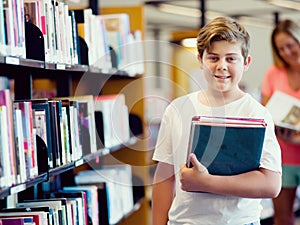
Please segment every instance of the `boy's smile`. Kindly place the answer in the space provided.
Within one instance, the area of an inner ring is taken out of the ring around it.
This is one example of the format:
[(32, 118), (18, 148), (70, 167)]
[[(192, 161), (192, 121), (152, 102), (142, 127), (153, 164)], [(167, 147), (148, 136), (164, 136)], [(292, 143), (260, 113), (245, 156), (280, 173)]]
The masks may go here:
[(218, 79), (222, 79), (220, 80), (224, 79), (222, 80), (230, 78), (231, 76), (215, 75), (214, 76)]

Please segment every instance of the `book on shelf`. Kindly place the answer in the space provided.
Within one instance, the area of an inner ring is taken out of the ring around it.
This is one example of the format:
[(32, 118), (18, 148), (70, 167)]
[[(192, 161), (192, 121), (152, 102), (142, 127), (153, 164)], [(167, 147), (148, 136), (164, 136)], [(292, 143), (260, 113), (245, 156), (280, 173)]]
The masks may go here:
[(70, 128), (69, 122), (70, 124), (69, 115), (69, 106), (66, 105), (65, 102), (61, 101), (62, 103), (62, 117), (61, 130), (62, 140), (63, 138), (62, 145), (63, 143), (62, 152), (62, 160), (63, 164), (66, 164), (71, 162), (71, 157), (70, 138), (70, 133), (69, 126)]
[(71, 61), (70, 54), (68, 54), (70, 51), (70, 49), (68, 45), (66, 31), (67, 31), (70, 33), (69, 31), (70, 27), (67, 27), (67, 23), (65, 20), (65, 3), (60, 1), (57, 1), (57, 24), (56, 22), (58, 33), (57, 31), (59, 38), (59, 50), (60, 48), (59, 62), (65, 64), (70, 64)]
[(68, 215), (68, 218), (72, 217), (72, 221), (77, 221), (76, 225), (77, 224), (81, 225), (90, 224), (88, 223), (87, 222), (88, 218), (87, 217), (86, 194), (84, 191), (76, 190), (58, 190), (58, 192), (53, 192), (49, 194), (49, 197), (60, 198), (66, 198), (69, 205), (69, 208), (72, 213), (71, 215)]
[(70, 129), (72, 137), (72, 139), (71, 140), (75, 142), (71, 144), (74, 145), (74, 149), (72, 146), (72, 160), (75, 161), (81, 158), (82, 158), (83, 154), (82, 147), (82, 141), (80, 137), (80, 130), (79, 111), (79, 106), (78, 101), (74, 100), (71, 100), (69, 101), (70, 105), (70, 114), (71, 124)]
[(20, 109), (16, 109), (14, 110), (13, 111), (13, 120), (14, 132), (15, 148), (17, 176), (16, 179), (17, 179), (17, 183), (23, 183), (27, 180), (26, 167), (25, 152), (23, 135), (22, 118), (22, 113)]
[[(121, 218), (127, 215), (133, 208), (133, 201), (132, 174), (131, 167), (128, 165), (113, 165), (109, 166), (103, 166), (101, 169), (93, 170), (80, 171), (75, 177), (75, 183), (78, 185), (94, 185), (101, 184), (105, 183), (105, 187), (107, 188), (107, 197), (108, 201), (107, 203), (109, 219), (109, 224), (115, 224), (119, 222)], [(101, 206), (98, 207), (101, 208)]]
[(281, 127), (298, 131), (300, 131), (300, 100), (292, 96), (287, 94), (280, 91), (275, 91), (269, 100), (266, 105), (266, 107), (270, 112), (274, 121), (275, 125)]
[(113, 67), (111, 57), (108, 40), (107, 33), (107, 31), (105, 27), (104, 21), (101, 16), (102, 15), (92, 15), (92, 21), (91, 38), (92, 43), (97, 43), (96, 47), (91, 49), (93, 52), (92, 59), (92, 63), (95, 67), (100, 68), (103, 72), (108, 73)]
[[(98, 223), (96, 224), (105, 225), (109, 224), (109, 219), (108, 200), (108, 194), (106, 184), (105, 182), (97, 182), (93, 184), (83, 185), (78, 186), (78, 188), (73, 188), (72, 190), (67, 186), (57, 192), (53, 193), (51, 193), (51, 196), (60, 197), (64, 197), (70, 200), (83, 201), (87, 201), (87, 205), (89, 205), (88, 197), (86, 192), (84, 190), (86, 185), (87, 186), (92, 186), (92, 189), (97, 188), (97, 199), (95, 199), (95, 193), (93, 196), (92, 201), (92, 205), (97, 204), (98, 206), (92, 207), (92, 214), (93, 216), (88, 218), (90, 222), (94, 221), (98, 221)], [(99, 215), (98, 216), (98, 219), (94, 218), (95, 214)], [(95, 210), (96, 207), (99, 210)], [(80, 214), (83, 215), (83, 213)]]
[(86, 154), (97, 152), (96, 139), (95, 116), (94, 118), (94, 99), (93, 95), (78, 95), (76, 96), (70, 97), (70, 100), (74, 100), (78, 102), (79, 108), (78, 107), (80, 119), (79, 123), (82, 131), (84, 130), (82, 129), (86, 130), (86, 136), (81, 137), (84, 139), (88, 139), (90, 144), (86, 146), (86, 149), (83, 149), (85, 155)]
[(50, 207), (51, 217), (52, 217), (53, 225), (60, 225), (59, 221), (60, 221), (63, 211), (62, 201), (58, 200), (42, 199), (38, 199), (34, 200), (27, 200), (16, 204), (17, 207), (27, 207), (31, 208), (38, 207)]
[[(10, 211), (1, 210), (0, 213), (0, 219), (4, 217), (8, 218), (19, 217), (32, 217), (34, 222), (35, 222), (35, 225), (48, 225), (48, 222), (47, 213), (42, 211), (32, 212), (28, 209), (28, 211), (22, 211), (24, 212), (18, 211), (18, 207), (17, 209), (13, 209)], [(13, 211), (14, 210), (16, 211)]]
[(69, 10), (69, 17), (68, 17), (70, 21), (71, 31), (71, 64), (81, 64), (80, 57), (80, 48), (79, 41), (78, 28), (77, 23), (75, 19), (75, 14), (74, 10)]
[(217, 175), (233, 175), (255, 170), (259, 168), (266, 127), (267, 125), (263, 119), (249, 118), (238, 118), (216, 117), (194, 116), (191, 121), (191, 126), (189, 138), (189, 143), (187, 151), (187, 167), (193, 166), (189, 160), (190, 153), (194, 153), (199, 161), (207, 168), (209, 173)]
[(5, 32), (6, 36), (5, 37), (6, 43), (4, 53), (4, 55), (21, 57), (22, 58), (26, 58), (25, 39), (25, 26), (23, 12), (24, 12), (23, 5), (23, 1), (9, 0), (5, 1), (3, 1), (4, 20), (2, 22), (1, 26), (4, 25)]
[(97, 151), (96, 136), (95, 120), (94, 111), (94, 99), (93, 95), (82, 95), (78, 96), (66, 97), (54, 98), (57, 99), (62, 100), (75, 101), (76, 102), (79, 118), (78, 116), (79, 122), (79, 134), (80, 142), (82, 146), (82, 154), (85, 155), (96, 152)]
[(50, 112), (50, 120), (51, 126), (52, 149), (53, 161), (53, 165), (54, 169), (56, 167), (61, 166), (61, 146), (62, 148), (61, 141), (60, 122), (60, 118), (61, 104), (59, 104), (59, 101), (52, 100), (50, 101), (49, 99), (48, 104), (49, 102)]
[(116, 146), (125, 143), (129, 140), (130, 136), (129, 119), (129, 114), (128, 109), (125, 102), (125, 94), (113, 94), (111, 95), (102, 95), (94, 97), (95, 111), (95, 119), (97, 134), (98, 134), (97, 139), (97, 147), (100, 148), (106, 147), (108, 148)]
[(101, 15), (95, 15), (92, 13), (92, 9), (82, 9), (72, 10), (75, 16), (76, 24), (77, 22), (77, 27), (78, 35), (80, 39), (80, 52), (81, 63), (100, 69), (104, 72), (109, 72), (113, 68), (107, 33), (106, 27), (105, 26), (104, 21), (101, 17)]
[(62, 127), (64, 137), (64, 141), (65, 147), (64, 146), (65, 152), (65, 157), (66, 163), (70, 163), (72, 160), (72, 149), (74, 146), (72, 148), (72, 137), (70, 128), (71, 128), (70, 122), (71, 124), (70, 111), (70, 101), (67, 99), (61, 99), (62, 105), (62, 111), (63, 129)]
[(82, 42), (87, 46), (83, 46), (85, 45), (79, 43), (80, 49), (80, 60), (81, 64), (89, 65), (92, 66), (91, 60), (92, 54), (91, 47), (91, 21), (92, 11), (89, 7), (88, 9), (84, 9), (72, 10), (74, 14), (75, 22), (76, 20), (77, 28), (78, 40)]
[(1, 162), (0, 171), (1, 171), (0, 178), (0, 186), (3, 187), (8, 187), (12, 185), (13, 183), (13, 177), (11, 165), (10, 160), (10, 152), (6, 150), (10, 149), (9, 148), (9, 143), (7, 133), (8, 128), (7, 121), (7, 107), (5, 106), (0, 106), (0, 125), (1, 123), (0, 130), (0, 156)]
[(15, 149), (14, 138), (13, 119), (12, 104), (11, 93), (9, 89), (3, 89), (5, 90), (0, 90), (0, 106), (5, 106), (6, 110), (5, 109), (6, 114), (6, 118), (5, 122), (7, 127), (6, 128), (7, 138), (8, 144), (8, 148), (7, 148), (9, 156), (9, 161), (11, 170), (12, 182), (14, 185), (16, 182), (16, 177), (17, 173), (16, 168), (16, 160)]
[(25, 22), (33, 23), (41, 29), (41, 22), (39, 5), (39, 1), (35, 0), (24, 0), (24, 6)]
[(13, 102), (13, 106), (14, 110), (17, 109), (21, 110), (22, 118), (22, 124), (23, 132), (24, 146), (25, 152), (26, 168), (27, 178), (33, 178), (37, 176), (38, 174), (38, 167), (36, 163), (37, 161), (35, 157), (34, 156), (36, 155), (34, 151), (36, 150), (34, 144), (33, 125), (33, 118), (32, 103), (31, 101), (23, 100), (16, 100)]
[(104, 14), (100, 15), (104, 22), (105, 28), (107, 32), (107, 35), (108, 43), (116, 54), (116, 68), (121, 70), (127, 66), (128, 66), (127, 58), (129, 57), (128, 42), (129, 37), (130, 33), (130, 22), (129, 15), (124, 13), (119, 13), (121, 14)]
[[(37, 130), (37, 134), (41, 139), (42, 142), (37, 141), (38, 145), (38, 152), (39, 150), (38, 156), (39, 160), (38, 161), (39, 165), (38, 170), (39, 168), (39, 173), (45, 172), (49, 169), (53, 169), (53, 159), (52, 136), (51, 123), (50, 106), (47, 99), (33, 99), (32, 101), (31, 99), (32, 105), (33, 110), (34, 108), (34, 114), (33, 116), (35, 121), (35, 125)], [(46, 166), (45, 162), (45, 158), (48, 163), (47, 164)], [(44, 161), (42, 162), (39, 161)]]
[(98, 200), (98, 189), (96, 186), (92, 185), (88, 185), (84, 186), (67, 186), (63, 187), (63, 191), (70, 192), (75, 191), (82, 191), (86, 193), (86, 213), (85, 213), (92, 224), (99, 224), (98, 211), (99, 213)]
[(32, 224), (32, 223), (34, 220), (33, 221), (33, 217), (0, 217), (0, 223), (3, 225), (27, 225)]
[(3, 0), (1, 0), (0, 3), (0, 21), (4, 21), (0, 23), (0, 54), (2, 55), (6, 55), (6, 42), (7, 42), (6, 38), (6, 34), (5, 21), (4, 23), (5, 19), (5, 14)]
[(46, 225), (53, 224), (53, 220), (54, 216), (53, 208), (46, 206), (38, 207), (40, 206), (28, 207), (17, 207), (17, 206), (13, 208), (2, 208), (0, 211), (0, 213), (7, 215), (11, 213), (14, 214), (24, 214), (28, 213), (30, 215), (31, 212), (34, 216), (36, 214), (41, 216), (42, 220), (42, 224), (44, 224), (46, 221)]
[[(25, 200), (26, 203), (26, 201), (33, 202), (44, 202), (42, 201), (50, 202), (50, 204), (54, 203), (54, 206), (56, 203), (61, 204), (61, 208), (59, 209), (58, 210), (58, 217), (59, 225), (68, 225), (68, 220), (67, 222), (68, 214), (68, 213), (72, 213), (68, 211), (69, 207), (68, 206), (69, 203), (66, 198), (48, 198), (45, 196), (46, 198), (41, 199), (29, 200)], [(59, 202), (61, 203), (58, 203)]]
[[(24, 12), (25, 18), (26, 40), (26, 57), (29, 58), (49, 62), (49, 45), (47, 36), (46, 19), (46, 1), (42, 0), (24, 0)], [(30, 48), (29, 52), (27, 48)]]

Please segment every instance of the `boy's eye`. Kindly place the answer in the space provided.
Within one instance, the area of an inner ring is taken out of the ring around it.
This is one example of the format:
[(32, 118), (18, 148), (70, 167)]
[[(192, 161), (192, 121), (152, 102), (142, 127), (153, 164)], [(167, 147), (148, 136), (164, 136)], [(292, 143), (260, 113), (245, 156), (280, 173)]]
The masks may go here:
[(226, 59), (230, 62), (232, 62), (236, 61), (236, 58), (235, 57), (229, 57)]
[(219, 59), (215, 56), (210, 56), (207, 58), (211, 61), (217, 61)]

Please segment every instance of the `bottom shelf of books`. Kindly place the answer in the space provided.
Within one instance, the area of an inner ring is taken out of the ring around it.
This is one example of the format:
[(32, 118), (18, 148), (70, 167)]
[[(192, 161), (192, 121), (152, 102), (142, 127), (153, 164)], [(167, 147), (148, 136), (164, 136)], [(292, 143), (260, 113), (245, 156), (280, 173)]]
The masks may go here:
[[(147, 206), (148, 202), (144, 196), (144, 186), (136, 187), (133, 185), (135, 177), (132, 177), (131, 165), (111, 165), (101, 167), (101, 169), (85, 170), (79, 172), (71, 177), (70, 174), (74, 172), (73, 170), (67, 171), (63, 174), (56, 176), (61, 176), (60, 178), (54, 177), (47, 182), (41, 183), (35, 187), (19, 192), (16, 203), (12, 206), (3, 207), (0, 211), (0, 221), (5, 221), (4, 224), (24, 225), (27, 221), (35, 223), (35, 225), (67, 225), (71, 224), (82, 225), (104, 225), (147, 224)], [(53, 183), (60, 182), (61, 187), (53, 192)], [(35, 195), (41, 190), (42, 194)], [(63, 185), (69, 182), (68, 187)], [(68, 182), (62, 181), (68, 178)], [(16, 223), (16, 217), (20, 223)], [(73, 180), (73, 185), (69, 180)], [(69, 178), (64, 177), (69, 176)]]

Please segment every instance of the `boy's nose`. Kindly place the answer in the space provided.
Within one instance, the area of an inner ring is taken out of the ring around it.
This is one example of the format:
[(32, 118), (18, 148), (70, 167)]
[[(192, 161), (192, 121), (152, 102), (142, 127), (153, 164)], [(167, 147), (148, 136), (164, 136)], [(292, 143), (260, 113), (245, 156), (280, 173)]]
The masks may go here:
[(225, 60), (219, 60), (217, 67), (218, 70), (226, 70), (227, 66), (227, 64)]

